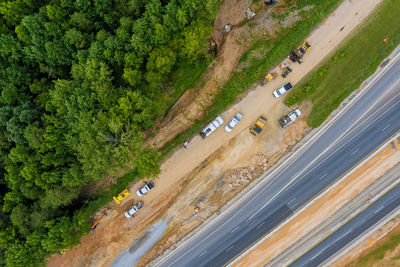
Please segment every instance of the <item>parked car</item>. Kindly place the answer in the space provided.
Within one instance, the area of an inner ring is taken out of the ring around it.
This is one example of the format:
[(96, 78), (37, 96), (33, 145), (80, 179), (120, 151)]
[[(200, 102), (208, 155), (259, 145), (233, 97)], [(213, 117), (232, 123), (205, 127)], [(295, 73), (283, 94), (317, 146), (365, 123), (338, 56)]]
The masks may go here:
[(148, 193), (148, 191), (149, 191), (154, 187), (154, 183), (152, 182), (148, 182), (147, 184), (138, 190), (137, 190), (136, 194), (140, 197)]
[(285, 84), (279, 88), (274, 91), (273, 94), (275, 98), (278, 98), (284, 94), (288, 91), (293, 87), (291, 83), (289, 82)]
[(242, 118), (243, 117), (241, 113), (237, 112), (239, 113), (236, 113), (232, 119), (225, 127), (225, 131), (229, 133), (229, 131), (230, 133), (233, 129), (239, 122)]
[(132, 208), (125, 212), (125, 217), (127, 218), (131, 218), (132, 216), (135, 217), (134, 214), (140, 210), (143, 206), (144, 205), (142, 201), (137, 202), (135, 205), (134, 204)]
[(210, 123), (199, 133), (202, 138), (204, 138), (208, 136), (213, 132), (219, 127), (222, 125), (224, 121), (223, 120), (220, 116), (218, 116)]

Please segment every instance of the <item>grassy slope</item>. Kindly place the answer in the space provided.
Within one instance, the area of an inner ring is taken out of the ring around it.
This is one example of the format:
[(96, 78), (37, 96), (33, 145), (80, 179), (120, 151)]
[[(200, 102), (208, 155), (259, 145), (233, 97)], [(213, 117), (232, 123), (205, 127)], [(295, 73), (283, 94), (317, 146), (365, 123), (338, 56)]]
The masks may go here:
[[(400, 43), (400, 26), (398, 15), (400, 12), (400, 1), (396, 0), (385, 0), (373, 15), (347, 40), (345, 44), (320, 67), (310, 74), (299, 83), (299, 87), (292, 91), (288, 96), (286, 100), (287, 105), (299, 104), (305, 100), (311, 100), (313, 104), (313, 109), (307, 120), (309, 125), (313, 127), (319, 126), (329, 115), (334, 110), (339, 106), (341, 102), (360, 86), (363, 81), (373, 74), (384, 58), (388, 56), (393, 49)], [(386, 37), (387, 41), (383, 42)]]
[[(397, 247), (400, 243), (400, 236), (398, 235), (394, 235), (396, 236), (393, 236), (383, 244), (364, 257), (360, 258), (356, 265), (359, 266), (369, 266), (383, 259), (387, 251), (391, 251)], [(391, 259), (396, 260), (400, 257), (397, 256)]]

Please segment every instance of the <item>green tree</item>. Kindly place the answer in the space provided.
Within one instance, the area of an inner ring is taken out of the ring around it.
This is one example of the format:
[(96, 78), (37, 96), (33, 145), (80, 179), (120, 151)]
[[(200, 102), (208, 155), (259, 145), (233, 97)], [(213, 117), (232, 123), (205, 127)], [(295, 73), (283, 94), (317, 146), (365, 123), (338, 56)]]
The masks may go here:
[(136, 162), (136, 165), (138, 172), (139, 177), (149, 177), (147, 178), (153, 177), (159, 174), (160, 173), (159, 162), (160, 158), (158, 152), (153, 149), (147, 148), (146, 149), (142, 149), (139, 153), (138, 158)]

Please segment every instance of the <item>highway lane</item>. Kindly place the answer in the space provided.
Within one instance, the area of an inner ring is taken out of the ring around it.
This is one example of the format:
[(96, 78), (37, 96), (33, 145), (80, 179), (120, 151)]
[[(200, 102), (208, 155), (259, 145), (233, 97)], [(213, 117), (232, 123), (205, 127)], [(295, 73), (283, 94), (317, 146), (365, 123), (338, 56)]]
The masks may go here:
[(397, 165), (387, 172), (355, 197), (344, 205), (327, 219), (301, 238), (267, 264), (266, 267), (273, 266), (287, 266), (305, 254), (315, 246), (348, 222), (365, 209), (372, 204), (379, 198), (400, 183), (400, 164)]
[(337, 119), (316, 139), (310, 144), (304, 147), (291, 163), (281, 167), (280, 171), (267, 179), (249, 195), (241, 199), (238, 208), (221, 215), (206, 229), (192, 239), (184, 246), (174, 250), (160, 262), (160, 266), (221, 266), (229, 261), (292, 214), (369, 154), (378, 146), (400, 129), (400, 63), (398, 59), (394, 64), (389, 66), (387, 71), (349, 108)]
[(342, 249), (353, 240), (361, 235), (383, 218), (400, 206), (400, 185), (395, 186), (395, 187), (373, 203), (366, 209), (333, 233), (291, 264), (288, 266), (318, 266)]

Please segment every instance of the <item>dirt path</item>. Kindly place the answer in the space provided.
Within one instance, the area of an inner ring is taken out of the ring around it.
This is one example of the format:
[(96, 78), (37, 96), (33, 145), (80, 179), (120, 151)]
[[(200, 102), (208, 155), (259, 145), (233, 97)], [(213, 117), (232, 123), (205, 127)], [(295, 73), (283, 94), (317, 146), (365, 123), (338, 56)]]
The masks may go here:
[(234, 266), (247, 266), (251, 263), (252, 266), (263, 266), (291, 245), (300, 238), (309, 232), (338, 210), (345, 204), (369, 186), (390, 169), (400, 162), (400, 146), (397, 140), (394, 143), (396, 149), (391, 145), (387, 145), (384, 149), (351, 175), (321, 198), (316, 201), (298, 216), (283, 227), (238, 261)]
[[(272, 90), (285, 82), (281, 77), (266, 86), (257, 88), (249, 93), (238, 103), (221, 115), (225, 121), (229, 121), (235, 112), (240, 111), (245, 117), (229, 135), (223, 129), (219, 129), (204, 141), (198, 135), (192, 139), (188, 149), (178, 149), (161, 165), (161, 173), (156, 181), (156, 187), (143, 198), (145, 205), (138, 216), (132, 220), (127, 220), (123, 214), (135, 200), (135, 191), (142, 183), (133, 185), (129, 188), (132, 193), (120, 206), (110, 202), (111, 213), (103, 219), (96, 231), (81, 239), (81, 243), (61, 256), (54, 256), (48, 260), (48, 266), (109, 266), (113, 259), (126, 248), (151, 224), (161, 217), (167, 207), (170, 207), (164, 217), (171, 222), (163, 244), (149, 252), (147, 260), (172, 244), (197, 225), (242, 188), (256, 175), (266, 169), (292, 146), (306, 133), (307, 126), (304, 121), (299, 121), (284, 131), (279, 126), (276, 120), (290, 109), (283, 105), (281, 99), (277, 100), (272, 97)], [(297, 83), (310, 70), (323, 60), (345, 37), (380, 1), (376, 0), (346, 0), (324, 24), (313, 32), (307, 40), (314, 46), (304, 58), (304, 64), (293, 66), (293, 71), (289, 77), (291, 82)], [(248, 128), (261, 113), (265, 113), (269, 120), (267, 128), (261, 136), (254, 138), (248, 134)], [(193, 205), (207, 205), (205, 199), (217, 201), (195, 219), (188, 219), (193, 211)], [(301, 107), (305, 115), (310, 106)], [(209, 187), (214, 190), (209, 194)], [(175, 227), (182, 228), (177, 232)], [(221, 183), (225, 187), (218, 187)]]

